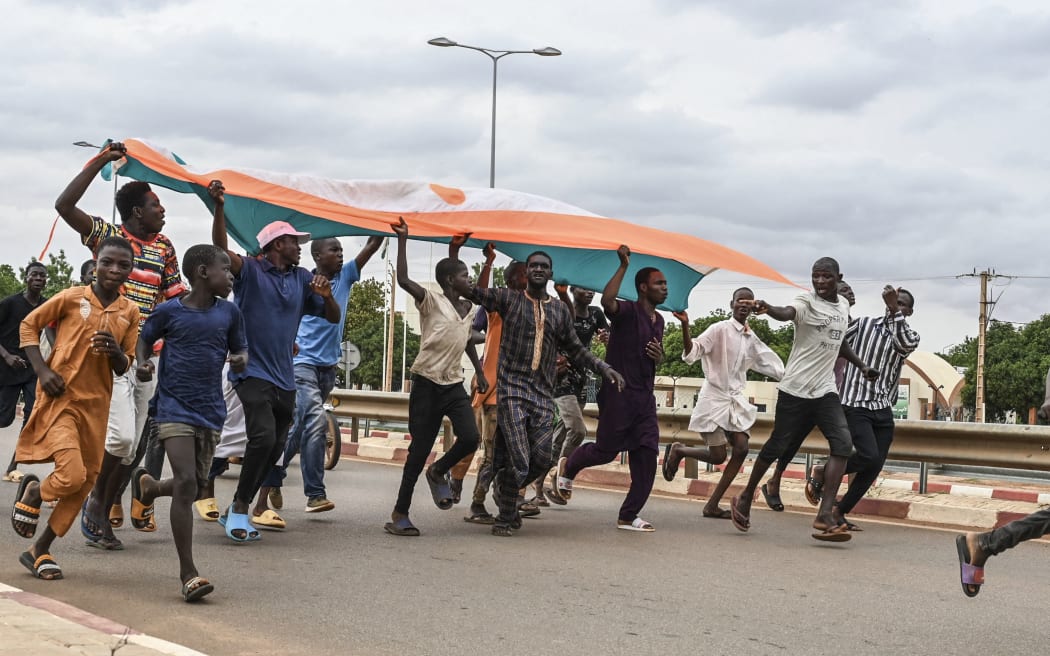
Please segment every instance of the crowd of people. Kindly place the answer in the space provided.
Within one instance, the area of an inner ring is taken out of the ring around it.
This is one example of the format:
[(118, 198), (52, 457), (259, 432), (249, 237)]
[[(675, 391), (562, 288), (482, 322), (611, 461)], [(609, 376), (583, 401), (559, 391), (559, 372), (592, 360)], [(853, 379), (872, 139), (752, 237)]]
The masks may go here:
[[(19, 483), (10, 519), (17, 534), (33, 541), (18, 559), (36, 578), (63, 578), (52, 548), (77, 522), (88, 547), (122, 550), (114, 529), (124, 525), (124, 490), (131, 484), (130, 524), (139, 531), (156, 531), (155, 500), (168, 496), (183, 599), (195, 602), (215, 589), (193, 563), (193, 513), (219, 524), (234, 543), (256, 542), (264, 529), (284, 529), (282, 484), (291, 459), (299, 455), (307, 513), (333, 510), (324, 485), (324, 403), (334, 386), (350, 290), (383, 240), (372, 236), (354, 259), (345, 262), (340, 241), (315, 238), (280, 220), (258, 232), (259, 255), (241, 255), (228, 248), (224, 188), (218, 179), (207, 187), (213, 212), (212, 243), (188, 247), (180, 265), (173, 243), (163, 235), (164, 207), (146, 182), (129, 182), (116, 193), (119, 226), (84, 212), (76, 205), (103, 166), (124, 156), (123, 145), (114, 142), (78, 173), (55, 202), (59, 213), (93, 255), (81, 269), (81, 284), (44, 299), (46, 268), (34, 261), (25, 270), (26, 289), (0, 302), (0, 426), (12, 425), (19, 397), (24, 402), (24, 423), (4, 479)], [(465, 476), (480, 448), (476, 482), (465, 522), (490, 525), (493, 536), (512, 537), (540, 508), (571, 503), (575, 477), (626, 452), (631, 482), (614, 526), (627, 531), (652, 532), (656, 527), (640, 516), (654, 485), (660, 453), (654, 381), (664, 353), (664, 320), (657, 308), (667, 299), (667, 280), (660, 270), (646, 266), (634, 272), (634, 302), (618, 298), (632, 258), (627, 245), (617, 249), (619, 261), (594, 308), (593, 291), (557, 284), (549, 294), (555, 262), (541, 250), (505, 268), (506, 287), (489, 286), (495, 251), (490, 243), (480, 278), (474, 282), (457, 254), (468, 236), (452, 236), (448, 256), (435, 265), (436, 291), (417, 283), (409, 276), (406, 247), (410, 226), (403, 218), (391, 228), (397, 239), (397, 280), (419, 309), (422, 341), (411, 370), (408, 424), (412, 439), (386, 532), (400, 537), (421, 535), (410, 518), (411, 501), (421, 473), (437, 508), (448, 510), (460, 502)], [(756, 491), (773, 511), (785, 510), (779, 492), (780, 476), (814, 426), (827, 438), (830, 457), (807, 473), (806, 497), (816, 508), (813, 539), (844, 543), (862, 528), (847, 517), (875, 481), (889, 453), (901, 367), (920, 339), (908, 323), (916, 301), (908, 290), (885, 286), (882, 315), (850, 317), (853, 295), (833, 258), (822, 257), (812, 265), (811, 288), (783, 306), (771, 305), (743, 287), (732, 293), (729, 316), (693, 338), (687, 312), (672, 313), (682, 326), (685, 362), (702, 362), (705, 379), (689, 424), (705, 446), (665, 445), (661, 475), (672, 481), (684, 457), (727, 466), (701, 514), (749, 532)], [(987, 534), (960, 536), (957, 542), (964, 592), (977, 595), (986, 558), (1050, 529), (1047, 512)], [(773, 432), (758, 454), (744, 489), (725, 508), (719, 504), (743, 465), (756, 412), (745, 391), (748, 370), (780, 381)], [(786, 364), (753, 333), (747, 322), (756, 313), (794, 324), (794, 342)], [(587, 443), (582, 411), (589, 371), (600, 376), (596, 440)], [(213, 483), (234, 457), (241, 459), (233, 498), (220, 506)], [(457, 437), (440, 458), (427, 465), (438, 431), (447, 416)], [(53, 463), (45, 479), (17, 471), (17, 464)], [(477, 372), (468, 392), (461, 362), (465, 353)], [(301, 246), (309, 242), (314, 268), (300, 267)], [(607, 344), (604, 361), (590, 351), (593, 339)], [(491, 486), (497, 514), (484, 506)], [(845, 474), (851, 481), (841, 498), (837, 491)], [(162, 478), (165, 457), (172, 476)]]

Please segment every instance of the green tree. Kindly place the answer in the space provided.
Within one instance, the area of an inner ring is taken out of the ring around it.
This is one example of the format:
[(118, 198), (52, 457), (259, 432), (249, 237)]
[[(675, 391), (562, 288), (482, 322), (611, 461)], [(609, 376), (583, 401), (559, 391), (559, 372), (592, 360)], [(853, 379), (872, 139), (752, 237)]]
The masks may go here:
[[(67, 260), (64, 249), (60, 249), (59, 254), (48, 253), (48, 261), (45, 265), (47, 272), (47, 284), (44, 291), (44, 296), (50, 298), (58, 292), (73, 286), (73, 268)], [(21, 280), (25, 279), (25, 267), (20, 269)], [(34, 256), (30, 262), (38, 261)]]
[[(349, 382), (356, 386), (367, 385), (375, 389), (382, 389), (383, 358), (385, 350), (386, 336), (383, 331), (384, 323), (386, 284), (375, 279), (368, 279), (358, 282), (353, 286), (349, 300), (344, 335), (344, 339), (356, 345), (361, 352), (361, 364), (349, 376)], [(403, 348), (404, 322), (403, 312), (395, 316), (392, 389), (398, 392), (401, 388), (402, 353), (405, 352), (406, 370), (410, 368), (419, 350), (419, 337), (413, 330), (408, 330), (407, 348)]]
[[(504, 267), (497, 266), (493, 266), (491, 272), (490, 287), (505, 287)], [(483, 267), (482, 263), (474, 263), (472, 266), (472, 276), (475, 281), (479, 280), (481, 272)]]
[(0, 298), (5, 298), (14, 294), (23, 288), (23, 282), (15, 272), (12, 266), (8, 264), (0, 264)]

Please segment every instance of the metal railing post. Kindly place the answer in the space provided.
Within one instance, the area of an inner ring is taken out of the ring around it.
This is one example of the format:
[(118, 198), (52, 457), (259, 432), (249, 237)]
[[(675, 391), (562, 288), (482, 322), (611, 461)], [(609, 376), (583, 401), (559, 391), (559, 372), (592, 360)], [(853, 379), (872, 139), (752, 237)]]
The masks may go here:
[(929, 468), (929, 464), (925, 462), (919, 462), (919, 488), (918, 492), (921, 494), (927, 494), (927, 485)]

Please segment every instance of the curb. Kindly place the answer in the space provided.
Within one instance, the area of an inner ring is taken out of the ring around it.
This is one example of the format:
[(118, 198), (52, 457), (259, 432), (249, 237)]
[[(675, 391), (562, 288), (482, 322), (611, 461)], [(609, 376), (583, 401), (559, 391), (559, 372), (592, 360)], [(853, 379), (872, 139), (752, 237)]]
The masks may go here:
[[(27, 649), (32, 645), (39, 647), (42, 641), (53, 641), (56, 645), (69, 648), (95, 644), (110, 650), (118, 650), (122, 644), (134, 644), (156, 653), (172, 656), (207, 656), (201, 652), (152, 636), (141, 633), (129, 627), (82, 610), (66, 603), (0, 583), (0, 603), (11, 602), (21, 607), (12, 610), (18, 617), (17, 625), (29, 625), (33, 630), (25, 635), (34, 642), (30, 645), (20, 643), (17, 635), (5, 635), (5, 644), (23, 648), (23, 653), (34, 653), (34, 649)], [(75, 638), (70, 633), (76, 633)]]
[[(918, 494), (918, 482), (881, 477), (854, 510), (853, 514), (872, 516), (947, 527), (990, 530), (1025, 516), (1050, 503), (1050, 494), (1033, 491), (930, 482), (926, 494)], [(366, 460), (403, 463), (407, 457), (409, 443), (401, 433), (385, 433), (381, 436), (364, 438), (359, 443), (343, 442), (341, 456)], [(713, 491), (721, 474), (721, 465), (713, 473), (702, 472), (697, 479), (680, 478), (668, 483), (658, 474), (653, 489), (653, 493), (682, 498), (707, 499)], [(585, 470), (578, 475), (577, 481), (586, 485), (620, 489), (629, 488), (630, 476), (626, 465), (611, 464)], [(783, 476), (781, 495), (785, 507), (795, 511), (812, 512), (814, 508), (805, 499), (804, 491), (805, 471), (789, 469)], [(743, 476), (751, 468), (746, 462), (741, 473), (725, 495), (727, 499), (743, 490)], [(428, 463), (438, 457), (440, 446), (439, 442), (428, 459)], [(765, 507), (759, 496), (755, 501), (755, 507)], [(475, 471), (476, 462), (470, 470)]]

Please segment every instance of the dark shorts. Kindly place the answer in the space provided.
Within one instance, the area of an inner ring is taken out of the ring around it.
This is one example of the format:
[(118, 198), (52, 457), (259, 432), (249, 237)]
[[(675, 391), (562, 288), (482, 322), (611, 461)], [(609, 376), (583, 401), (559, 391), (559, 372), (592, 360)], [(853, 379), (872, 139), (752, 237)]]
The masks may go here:
[(778, 459), (789, 445), (801, 442), (815, 427), (819, 427), (828, 442), (830, 455), (834, 456), (849, 457), (852, 450), (852, 441), (839, 396), (833, 392), (815, 399), (801, 398), (779, 391), (772, 433), (759, 455), (759, 459), (769, 462)]

